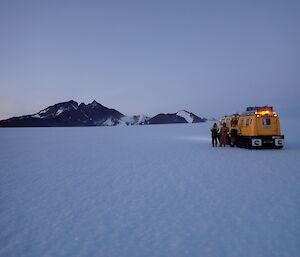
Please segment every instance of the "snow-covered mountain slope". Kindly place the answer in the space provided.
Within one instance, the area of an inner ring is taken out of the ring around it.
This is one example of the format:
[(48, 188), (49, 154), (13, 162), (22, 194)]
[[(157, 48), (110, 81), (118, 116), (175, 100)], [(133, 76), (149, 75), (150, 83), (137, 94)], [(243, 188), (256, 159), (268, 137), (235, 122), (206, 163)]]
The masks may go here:
[(286, 137), (286, 146), (281, 150), (251, 150), (236, 148), (211, 148), (210, 122), (185, 126), (179, 125), (135, 126), (63, 128), (20, 128), (0, 129), (0, 190), (1, 194), (0, 215), (0, 256), (10, 257), (57, 256), (162, 257), (197, 257), (202, 256), (217, 257), (221, 256), (240, 257), (262, 256), (267, 257), (298, 256), (300, 251), (299, 195), (300, 191), (300, 140), (297, 129), (300, 123), (287, 123), (281, 119), (282, 130)]
[(148, 116), (144, 115), (135, 115), (131, 116), (125, 116), (120, 119), (119, 124), (120, 125), (141, 125), (145, 123), (149, 118)]
[(175, 114), (177, 115), (184, 118), (188, 123), (195, 123), (204, 122), (207, 120), (203, 118), (201, 118), (193, 113), (185, 110), (180, 110), (182, 111), (179, 111)]
[(183, 110), (181, 111), (180, 111), (176, 113), (177, 115), (182, 117), (189, 123), (193, 123), (193, 119), (190, 114), (190, 113), (184, 110)]
[(78, 103), (72, 100), (68, 102), (59, 103), (49, 107), (33, 115), (31, 115), (31, 117), (36, 118), (54, 118), (65, 112), (69, 112), (78, 110)]

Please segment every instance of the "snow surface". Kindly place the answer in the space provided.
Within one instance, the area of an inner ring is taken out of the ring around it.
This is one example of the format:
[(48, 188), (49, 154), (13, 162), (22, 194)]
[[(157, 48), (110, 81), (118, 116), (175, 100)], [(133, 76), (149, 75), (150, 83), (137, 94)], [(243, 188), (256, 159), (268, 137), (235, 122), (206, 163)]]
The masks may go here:
[(0, 133), (0, 256), (56, 256), (152, 257), (234, 256), (264, 257), (300, 256), (300, 141), (298, 135), (299, 122), (282, 122), (287, 141), (283, 150), (249, 150), (237, 148), (212, 148), (210, 144), (210, 123), (142, 126), (55, 128), (1, 128)]

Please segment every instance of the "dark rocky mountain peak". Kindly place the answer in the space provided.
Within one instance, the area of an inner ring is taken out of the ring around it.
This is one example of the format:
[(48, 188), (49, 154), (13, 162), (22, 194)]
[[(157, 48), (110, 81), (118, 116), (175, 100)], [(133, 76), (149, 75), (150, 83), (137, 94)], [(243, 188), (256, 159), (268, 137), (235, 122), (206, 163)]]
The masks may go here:
[(105, 107), (99, 103), (95, 100), (93, 100), (92, 103), (88, 104), (89, 105), (95, 107)]
[(190, 112), (184, 110), (174, 113), (166, 113), (168, 114), (161, 113), (151, 118), (143, 115), (126, 116), (120, 112), (114, 109), (108, 108), (99, 103), (95, 100), (88, 104), (80, 103), (80, 106), (75, 100), (71, 100), (55, 104), (48, 107), (35, 114), (12, 118), (0, 121), (0, 127), (36, 127), (53, 126), (57, 127), (62, 126), (112, 126), (120, 124), (128, 125), (147, 124), (160, 124), (183, 123), (192, 123), (203, 122), (205, 120)]
[(48, 107), (39, 112), (32, 115), (28, 115), (24, 116), (11, 118), (6, 120), (0, 121), (0, 126), (4, 127), (8, 127), (49, 126), (85, 126), (108, 125), (117, 125), (120, 121), (120, 120), (124, 115), (116, 110), (107, 108), (94, 100), (93, 102), (87, 105), (83, 103), (79, 105), (75, 100), (69, 100), (71, 101), (62, 102)]

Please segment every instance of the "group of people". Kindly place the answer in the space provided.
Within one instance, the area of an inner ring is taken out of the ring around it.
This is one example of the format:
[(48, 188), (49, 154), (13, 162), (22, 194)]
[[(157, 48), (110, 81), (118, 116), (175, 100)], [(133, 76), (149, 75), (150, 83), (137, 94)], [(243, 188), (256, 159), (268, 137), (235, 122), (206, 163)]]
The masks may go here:
[(218, 141), (220, 147), (224, 146), (225, 147), (228, 141), (231, 147), (235, 147), (234, 146), (236, 142), (236, 139), (238, 135), (238, 129), (236, 123), (231, 124), (231, 127), (229, 131), (229, 129), (226, 125), (226, 123), (223, 123), (219, 130), (219, 128), (216, 123), (214, 123), (211, 129), (212, 145), (213, 147), (217, 147), (218, 145)]

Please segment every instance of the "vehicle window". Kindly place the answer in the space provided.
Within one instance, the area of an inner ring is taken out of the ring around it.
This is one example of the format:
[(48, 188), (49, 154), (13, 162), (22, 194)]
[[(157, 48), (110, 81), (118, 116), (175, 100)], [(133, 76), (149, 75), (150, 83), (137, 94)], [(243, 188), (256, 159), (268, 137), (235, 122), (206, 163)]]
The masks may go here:
[(269, 118), (265, 118), (264, 120), (263, 118), (263, 125), (270, 125), (271, 124), (271, 120)]
[(252, 123), (252, 119), (250, 119), (250, 125)]
[(244, 120), (241, 120), (241, 121), (240, 125), (243, 126), (244, 124)]
[(247, 127), (250, 123), (250, 120), (248, 118), (246, 121), (246, 125)]
[(230, 119), (227, 119), (226, 121), (226, 125), (229, 126), (230, 126)]

